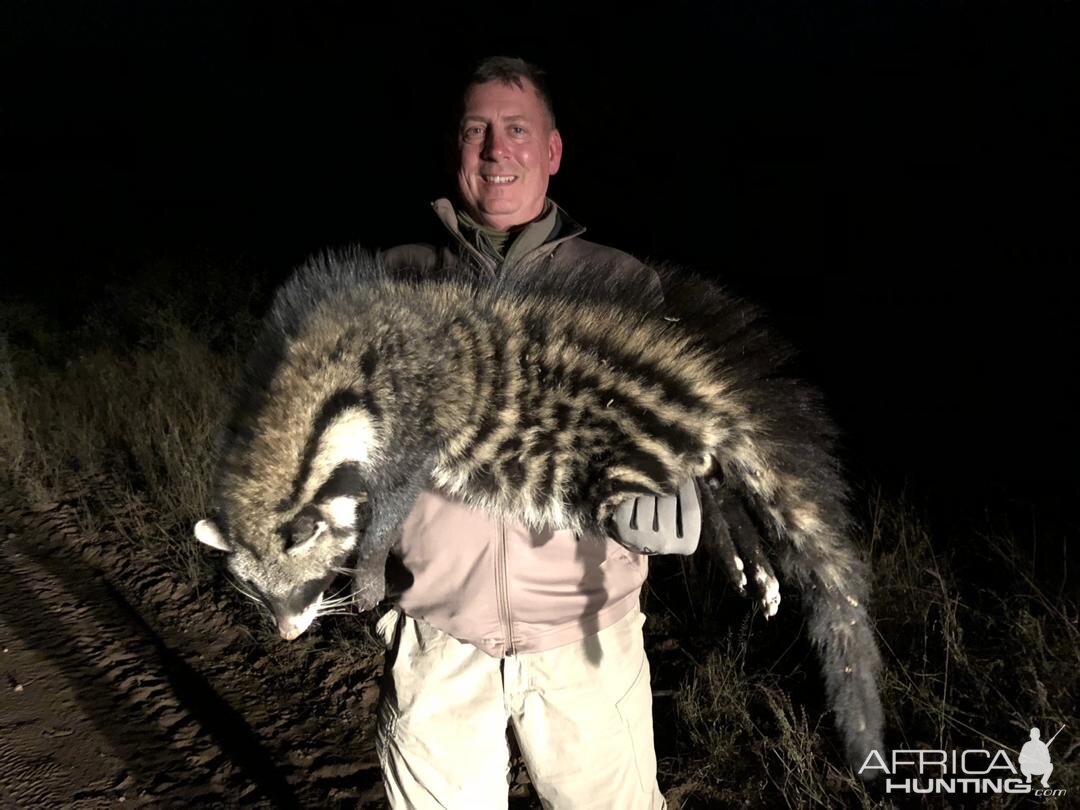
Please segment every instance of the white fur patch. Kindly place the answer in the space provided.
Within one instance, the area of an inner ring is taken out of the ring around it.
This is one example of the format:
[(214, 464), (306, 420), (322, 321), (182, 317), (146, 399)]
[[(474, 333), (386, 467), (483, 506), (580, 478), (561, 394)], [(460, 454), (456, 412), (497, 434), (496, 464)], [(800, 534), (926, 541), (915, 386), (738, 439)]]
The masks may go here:
[(745, 594), (746, 588), (748, 582), (745, 570), (745, 566), (742, 560), (738, 555), (733, 555), (733, 564), (739, 574), (739, 578), (738, 589), (741, 594)]
[(194, 528), (194, 534), (197, 540), (216, 549), (227, 552), (232, 552), (233, 548), (224, 537), (214, 522), (208, 519), (204, 519), (197, 522)]
[(322, 593), (317, 599), (300, 613), (281, 620), (278, 625), (280, 635), (287, 641), (294, 640), (308, 628), (316, 616), (323, 599)]
[(375, 440), (375, 435), (371, 419), (365, 411), (357, 408), (352, 408), (345, 411), (324, 433), (321, 439), (317, 457), (320, 463), (327, 463), (331, 470), (344, 461), (368, 462), (373, 452)]
[(333, 524), (337, 527), (353, 527), (356, 521), (356, 511), (357, 501), (355, 498), (347, 496), (339, 496), (330, 500), (325, 507)]
[(768, 619), (777, 614), (781, 600), (779, 582), (775, 577), (769, 576), (766, 572), (759, 570), (755, 577), (764, 594), (761, 603)]
[(308, 487), (301, 501), (309, 500), (314, 494), (315, 482), (324, 482), (340, 464), (351, 462), (367, 466), (377, 453), (375, 429), (372, 420), (367, 412), (359, 408), (351, 408), (344, 411), (325, 431), (321, 437), (308, 479)]

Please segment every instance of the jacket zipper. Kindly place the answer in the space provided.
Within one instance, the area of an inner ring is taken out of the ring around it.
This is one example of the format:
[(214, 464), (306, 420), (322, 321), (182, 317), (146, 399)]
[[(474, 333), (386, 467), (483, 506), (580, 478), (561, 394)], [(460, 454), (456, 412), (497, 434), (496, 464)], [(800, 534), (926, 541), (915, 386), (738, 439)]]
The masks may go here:
[[(499, 618), (505, 641), (504, 655), (511, 656), (516, 654), (512, 631), (512, 617), (508, 587), (506, 530), (504, 521), (499, 521), (497, 557), (496, 562), (496, 584)], [(460, 232), (443, 222), (444, 226), (467, 252), (476, 258), (496, 276), (501, 269), (502, 262), (496, 263), (473, 247)], [(560, 244), (584, 233), (586, 229), (571, 220), (571, 231), (553, 241), (542, 244), (521, 260), (527, 262), (538, 256), (545, 250), (551, 251)]]
[[(546, 250), (552, 250), (563, 243), (571, 239), (582, 235), (586, 231), (584, 227), (570, 219), (570, 231), (550, 242), (543, 243), (521, 259), (522, 263), (526, 263), (538, 257)], [(448, 225), (439, 218), (443, 225), (454, 237), (474, 258), (478, 258), (489, 271), (496, 274), (502, 263), (496, 263), (472, 246), (461, 233)], [(560, 209), (561, 216), (570, 218)]]
[(499, 524), (496, 569), (496, 581), (499, 600), (499, 608), (500, 620), (505, 640), (504, 655), (511, 656), (515, 654), (515, 650), (512, 632), (512, 618), (508, 588), (508, 582), (506, 536), (505, 522), (500, 520)]
[(473, 247), (464, 237), (461, 233), (447, 228), (464, 248), (470, 254), (480, 262), (490, 273), (494, 274), (497, 270), (497, 266), (494, 261)]

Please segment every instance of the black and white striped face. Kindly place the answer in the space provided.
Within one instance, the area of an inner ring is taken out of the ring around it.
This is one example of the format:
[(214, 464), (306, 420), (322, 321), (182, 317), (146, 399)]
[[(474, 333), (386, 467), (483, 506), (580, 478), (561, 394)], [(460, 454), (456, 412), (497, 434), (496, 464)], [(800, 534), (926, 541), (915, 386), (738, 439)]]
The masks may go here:
[(338, 574), (347, 573), (343, 567), (357, 543), (356, 512), (358, 499), (340, 494), (319, 504), (309, 504), (292, 518), (268, 529), (229, 525), (232, 534), (228, 537), (212, 519), (200, 520), (195, 527), (195, 536), (200, 542), (229, 553), (227, 565), (240, 591), (270, 612), (282, 638), (291, 641), (304, 632), (318, 616), (346, 612), (352, 600), (352, 593), (345, 587), (342, 594), (326, 594)]

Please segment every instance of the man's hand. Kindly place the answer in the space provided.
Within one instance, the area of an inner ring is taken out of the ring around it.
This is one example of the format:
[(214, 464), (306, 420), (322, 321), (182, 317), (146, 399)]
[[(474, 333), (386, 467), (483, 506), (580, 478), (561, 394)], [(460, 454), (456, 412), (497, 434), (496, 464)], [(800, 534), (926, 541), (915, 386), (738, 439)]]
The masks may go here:
[(642, 496), (622, 502), (616, 509), (613, 518), (616, 530), (616, 539), (625, 546), (639, 553), (648, 554), (692, 554), (697, 547), (701, 531), (701, 506), (697, 490), (693, 479), (688, 479), (680, 487), (676, 494), (668, 496)]

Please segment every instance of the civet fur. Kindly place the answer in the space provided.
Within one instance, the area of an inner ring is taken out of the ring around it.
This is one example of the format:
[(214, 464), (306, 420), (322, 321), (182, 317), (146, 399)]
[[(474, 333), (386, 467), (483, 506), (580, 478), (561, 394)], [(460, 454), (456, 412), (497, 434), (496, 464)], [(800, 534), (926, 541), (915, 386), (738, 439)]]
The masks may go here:
[[(606, 532), (615, 505), (638, 494), (672, 492), (691, 475), (701, 482), (705, 518), (739, 585), (751, 571), (772, 614), (779, 595), (753, 525), (765, 526), (782, 573), (803, 590), (811, 638), (819, 651), (829, 699), (852, 762), (860, 765), (871, 748), (881, 750), (882, 712), (876, 684), (880, 658), (865, 608), (868, 585), (850, 541), (845, 486), (831, 449), (834, 433), (814, 391), (781, 372), (788, 351), (761, 325), (758, 311), (703, 280), (667, 272), (663, 304), (625, 287), (600, 267), (572, 275), (541, 267), (523, 280), (509, 277), (491, 286), (463, 279), (415, 283), (385, 274), (374, 258), (358, 250), (313, 258), (280, 289), (243, 378), (241, 394), (227, 431), (215, 489), (216, 518), (198, 523), (196, 537), (230, 553), (229, 568), (247, 591), (270, 608), (285, 639), (300, 635), (316, 616), (351, 603), (368, 610), (383, 597), (385, 559), (419, 491), (432, 486), (507, 519), (521, 519), (533, 528), (571, 528), (585, 536)], [(335, 575), (355, 557), (354, 590), (348, 598), (323, 598)], [(372, 514), (365, 532), (358, 537), (356, 509), (365, 492)]]

